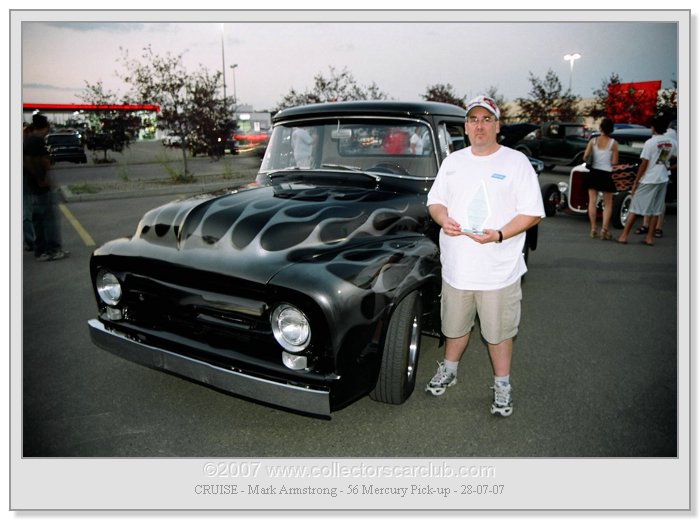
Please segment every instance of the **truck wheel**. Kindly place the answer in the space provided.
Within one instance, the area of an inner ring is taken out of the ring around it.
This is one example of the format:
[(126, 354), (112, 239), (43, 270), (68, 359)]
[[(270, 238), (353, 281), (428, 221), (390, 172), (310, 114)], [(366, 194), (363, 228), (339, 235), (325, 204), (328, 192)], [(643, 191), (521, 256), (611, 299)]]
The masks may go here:
[(561, 193), (556, 184), (551, 183), (542, 187), (542, 194), (545, 212), (546, 217), (552, 217), (556, 215), (556, 211), (561, 202)]
[(613, 202), (613, 209), (611, 221), (613, 226), (618, 229), (624, 228), (629, 213), (629, 209), (632, 197), (628, 192), (621, 192), (614, 195)]
[(376, 401), (392, 404), (400, 404), (406, 401), (413, 392), (415, 385), (422, 329), (421, 324), (422, 302), (418, 292), (414, 291), (402, 300), (393, 313), (389, 323), (380, 370), (376, 386), (369, 394), (370, 398)]
[(519, 146), (515, 148), (518, 152), (519, 151), (528, 157), (532, 157), (532, 153), (530, 149), (528, 147), (524, 146)]

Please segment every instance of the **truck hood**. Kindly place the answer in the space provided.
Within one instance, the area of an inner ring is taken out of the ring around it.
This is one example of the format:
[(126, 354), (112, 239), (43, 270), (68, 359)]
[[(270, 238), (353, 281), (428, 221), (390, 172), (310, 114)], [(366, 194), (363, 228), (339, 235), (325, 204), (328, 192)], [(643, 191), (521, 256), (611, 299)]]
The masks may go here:
[(362, 247), (391, 238), (422, 233), (428, 218), (424, 194), (388, 192), (373, 188), (348, 185), (312, 185), (307, 182), (287, 182), (273, 186), (246, 188), (202, 195), (171, 203), (148, 212), (141, 220), (133, 237), (128, 240), (114, 240), (96, 251), (96, 255), (107, 254), (155, 259), (198, 270), (224, 274), (259, 283), (266, 283), (277, 273), (295, 263), (308, 262), (327, 254), (336, 254), (343, 249)]

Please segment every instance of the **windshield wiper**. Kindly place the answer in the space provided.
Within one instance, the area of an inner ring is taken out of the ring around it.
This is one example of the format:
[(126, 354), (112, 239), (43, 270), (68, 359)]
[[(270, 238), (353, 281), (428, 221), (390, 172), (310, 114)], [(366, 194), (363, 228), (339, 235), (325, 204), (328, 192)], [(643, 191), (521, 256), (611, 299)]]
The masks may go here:
[(324, 170), (301, 168), (295, 167), (290, 167), (266, 173), (266, 176), (271, 179), (291, 175), (299, 175), (312, 177), (330, 173), (342, 174), (346, 172), (352, 172), (353, 176), (358, 174), (370, 178), (378, 184), (382, 179), (381, 176), (366, 171), (359, 167), (347, 165), (328, 164), (324, 163), (321, 166)]
[(359, 171), (363, 170), (360, 167), (347, 165), (324, 163), (325, 164), (321, 164), (321, 168), (327, 168), (338, 169), (354, 171)]

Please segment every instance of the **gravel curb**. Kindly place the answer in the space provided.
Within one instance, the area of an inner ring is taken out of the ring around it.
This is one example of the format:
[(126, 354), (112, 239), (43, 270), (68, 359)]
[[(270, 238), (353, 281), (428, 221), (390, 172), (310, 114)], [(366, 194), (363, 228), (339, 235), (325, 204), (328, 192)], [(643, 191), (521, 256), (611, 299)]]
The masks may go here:
[(136, 190), (125, 190), (107, 191), (95, 193), (73, 193), (69, 186), (62, 186), (58, 189), (64, 202), (70, 202), (93, 201), (118, 199), (123, 198), (146, 197), (151, 196), (177, 194), (191, 194), (204, 193), (238, 186), (241, 184), (235, 180), (225, 181), (212, 183), (184, 184), (154, 188), (147, 188)]

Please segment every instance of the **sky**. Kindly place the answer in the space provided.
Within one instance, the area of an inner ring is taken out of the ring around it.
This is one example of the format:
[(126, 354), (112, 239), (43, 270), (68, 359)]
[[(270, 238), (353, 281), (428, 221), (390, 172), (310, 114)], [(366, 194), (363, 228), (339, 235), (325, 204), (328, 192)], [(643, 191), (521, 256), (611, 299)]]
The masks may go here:
[[(418, 100), (432, 84), (451, 84), (456, 95), (471, 98), (492, 87), (509, 101), (528, 96), (531, 89), (530, 74), (542, 80), (550, 69), (558, 76), (565, 90), (571, 82), (573, 93), (587, 99), (615, 72), (623, 82), (661, 80), (663, 88), (671, 88), (679, 78), (678, 24), (653, 18), (640, 21), (615, 21), (606, 15), (590, 16), (595, 22), (578, 21), (587, 17), (568, 15), (569, 21), (529, 20), (500, 16), (474, 23), (466, 21), (452, 22), (454, 16), (421, 17), (409, 12), (408, 21), (400, 16), (331, 21), (307, 14), (296, 18), (259, 16), (255, 22), (233, 20), (230, 12), (221, 23), (222, 17), (206, 13), (198, 18), (176, 13), (174, 18), (157, 13), (154, 17), (132, 12), (130, 17), (120, 13), (82, 21), (78, 12), (70, 18), (34, 15), (22, 23), (21, 40), (22, 100), (26, 103), (80, 103), (86, 85), (102, 82), (106, 90), (122, 95), (129, 90), (117, 75), (126, 71), (119, 60), (126, 50), (131, 57), (137, 57), (149, 44), (157, 55), (182, 55), (185, 68), (192, 73), (202, 66), (212, 72), (225, 70), (227, 94), (258, 110), (272, 110), (292, 88), (300, 92), (311, 88), (316, 74), (330, 75), (330, 67), (349, 71), (361, 87), (374, 83), (393, 100)], [(573, 67), (564, 58), (565, 54), (580, 53)]]

